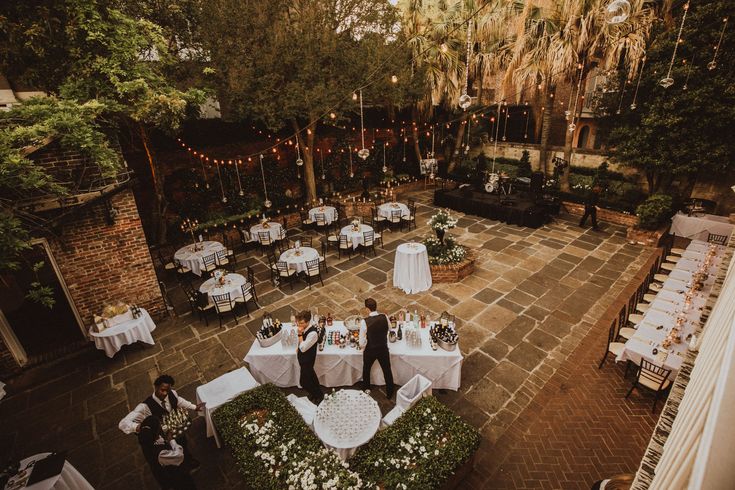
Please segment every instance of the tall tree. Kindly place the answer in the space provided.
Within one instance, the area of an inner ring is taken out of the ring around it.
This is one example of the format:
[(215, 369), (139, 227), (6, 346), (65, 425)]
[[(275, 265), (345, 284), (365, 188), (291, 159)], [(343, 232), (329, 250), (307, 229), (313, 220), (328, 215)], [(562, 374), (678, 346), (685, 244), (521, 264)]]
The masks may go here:
[[(633, 90), (628, 90), (622, 104), (619, 90), (601, 96), (600, 114), (602, 123), (611, 131), (608, 141), (614, 161), (640, 170), (646, 177), (650, 193), (671, 192), (671, 184), (677, 180), (681, 185), (680, 192), (685, 194), (697, 177), (730, 176), (735, 169), (735, 141), (731, 136), (735, 118), (735, 75), (731, 68), (735, 62), (735, 52), (726, 37), (717, 54), (716, 66), (710, 70), (707, 65), (713, 58), (725, 18), (732, 19), (735, 12), (732, 2), (724, 0), (711, 0), (691, 4), (683, 34), (684, 43), (679, 44), (677, 58), (671, 74), (675, 84), (665, 89), (658, 82), (667, 75), (678, 32), (678, 22), (683, 14), (683, 2), (678, 3), (674, 11), (677, 23), (672, 27), (658, 26), (652, 38), (634, 109), (631, 108)], [(628, 75), (620, 72), (619, 79), (623, 84)], [(621, 114), (616, 113), (618, 107), (622, 107)]]
[[(220, 83), (220, 97), (232, 118), (249, 118), (261, 121), (274, 131), (287, 126), (297, 134), (304, 162), (304, 176), (308, 199), (316, 199), (316, 182), (314, 168), (314, 149), (319, 126), (328, 116), (330, 111), (343, 112), (355, 110), (352, 91), (365, 85), (364, 100), (381, 101), (390, 90), (390, 79), (394, 65), (384, 63), (394, 46), (396, 17), (393, 7), (383, 0), (277, 0), (266, 2), (251, 0), (215, 0), (209, 4), (203, 31), (207, 33), (204, 43)], [(384, 56), (376, 56), (376, 50), (381, 51)], [(405, 79), (399, 72), (398, 79)]]

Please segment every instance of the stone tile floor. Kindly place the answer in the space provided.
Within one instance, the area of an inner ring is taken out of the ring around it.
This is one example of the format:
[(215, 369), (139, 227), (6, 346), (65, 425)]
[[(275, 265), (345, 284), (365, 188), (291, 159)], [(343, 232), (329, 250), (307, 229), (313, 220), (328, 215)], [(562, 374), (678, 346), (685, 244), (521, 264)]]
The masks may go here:
[[(429, 191), (414, 194), (419, 202), (416, 231), (384, 233), (385, 246), (374, 257), (337, 260), (335, 253), (328, 254), (329, 273), (324, 277), (325, 285), (275, 288), (269, 281), (269, 272), (258, 249), (239, 253), (238, 267), (251, 266), (256, 273), (258, 297), (263, 308), (249, 318), (229, 319), (222, 330), (213, 314), (207, 327), (191, 314), (181, 290), (169, 279), (176, 318), (157, 323), (155, 346), (126, 346), (113, 360), (92, 349), (52, 365), (30, 370), (10, 382), (10, 396), (0, 402), (0, 459), (54, 449), (66, 449), (70, 460), (96, 488), (156, 488), (134, 437), (121, 434), (116, 425), (129, 409), (150, 393), (152, 378), (164, 371), (176, 376), (178, 392), (193, 401), (195, 387), (243, 364), (242, 360), (254, 339), (264, 309), (286, 319), (291, 310), (315, 305), (340, 317), (356, 312), (367, 295), (376, 298), (381, 311), (391, 312), (405, 306), (438, 314), (446, 309), (459, 318), (460, 346), (465, 356), (461, 390), (437, 392), (436, 396), (482, 432), (483, 440), (476, 469), (466, 482), (475, 488), (584, 488), (608, 472), (633, 471), (652, 429), (649, 398), (622, 399), (627, 382), (612, 363), (598, 372), (593, 362), (604, 350), (605, 330), (596, 322), (653, 251), (626, 243), (623, 228), (604, 224), (601, 232), (580, 229), (570, 217), (562, 217), (537, 230), (521, 228), (462, 214), (453, 235), (477, 252), (477, 271), (459, 284), (436, 284), (427, 292), (409, 296), (392, 286), (392, 264), (396, 245), (426, 235), (426, 221), (434, 212)], [(203, 419), (196, 419), (191, 430), (192, 450), (204, 464), (196, 478), (201, 488), (245, 488), (228, 450), (217, 450), (212, 440), (205, 440)], [(567, 465), (560, 470), (544, 458), (561, 452)], [(636, 427), (630, 440), (615, 435), (620, 426)], [(378, 389), (374, 394), (385, 413), (393, 406)], [(604, 448), (593, 457), (582, 449), (591, 444)], [(574, 384), (557, 378), (575, 372)], [(615, 437), (614, 445), (603, 436)]]

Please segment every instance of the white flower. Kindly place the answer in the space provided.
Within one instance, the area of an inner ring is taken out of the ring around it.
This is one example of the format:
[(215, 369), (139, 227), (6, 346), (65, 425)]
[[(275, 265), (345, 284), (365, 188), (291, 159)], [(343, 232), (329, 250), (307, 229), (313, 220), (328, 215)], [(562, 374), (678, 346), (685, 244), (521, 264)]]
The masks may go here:
[(439, 451), (437, 448), (434, 452), (435, 457), (437, 455), (439, 455)]

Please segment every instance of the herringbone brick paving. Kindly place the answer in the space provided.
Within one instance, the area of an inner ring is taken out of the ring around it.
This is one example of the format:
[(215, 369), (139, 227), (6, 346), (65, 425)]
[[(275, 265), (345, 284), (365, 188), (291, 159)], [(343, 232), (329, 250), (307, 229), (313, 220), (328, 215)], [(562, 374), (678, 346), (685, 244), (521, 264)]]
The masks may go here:
[(659, 403), (655, 414), (651, 413), (652, 395), (635, 391), (628, 400), (624, 397), (631, 384), (631, 377), (624, 379), (624, 366), (616, 364), (609, 359), (601, 370), (597, 368), (604, 348), (608, 321), (599, 321), (519, 417), (493, 447), (481, 452), (483, 456), (476, 466), (476, 470), (466, 482), (472, 488), (497, 489), (589, 489), (593, 482), (615, 474), (635, 472), (639, 464), (663, 404)]

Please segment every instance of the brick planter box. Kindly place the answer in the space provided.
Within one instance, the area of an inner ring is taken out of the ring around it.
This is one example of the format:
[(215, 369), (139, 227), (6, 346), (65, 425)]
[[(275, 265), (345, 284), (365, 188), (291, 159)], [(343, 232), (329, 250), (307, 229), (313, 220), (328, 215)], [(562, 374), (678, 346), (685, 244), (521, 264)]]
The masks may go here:
[(670, 224), (666, 224), (656, 230), (644, 230), (640, 229), (635, 226), (631, 226), (627, 230), (626, 238), (630, 241), (633, 241), (639, 244), (647, 246), (656, 247), (660, 245), (664, 236), (666, 236), (670, 227)]
[(440, 265), (430, 265), (431, 274), (433, 283), (450, 283), (459, 282), (474, 272), (475, 268), (475, 257), (469, 252), (468, 256), (462, 261), (456, 264)]
[[(614, 223), (628, 227), (634, 227), (637, 223), (637, 216), (607, 209), (598, 207), (597, 214), (597, 219), (603, 221)], [(563, 201), (562, 204), (568, 213), (572, 215), (581, 217), (584, 213), (584, 205), (567, 201)]]

